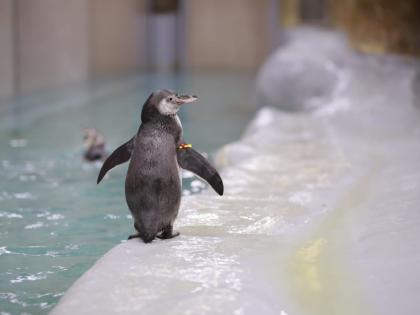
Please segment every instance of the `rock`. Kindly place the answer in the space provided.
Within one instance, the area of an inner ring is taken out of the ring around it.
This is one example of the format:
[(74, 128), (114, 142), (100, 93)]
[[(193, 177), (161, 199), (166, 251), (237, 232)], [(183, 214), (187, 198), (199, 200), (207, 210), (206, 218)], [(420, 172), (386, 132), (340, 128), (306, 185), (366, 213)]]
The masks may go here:
[(257, 79), (257, 101), (260, 106), (272, 106), (282, 110), (295, 111), (308, 110), (326, 106), (333, 96), (339, 84), (344, 59), (349, 55), (347, 43), (343, 35), (339, 33), (333, 33), (319, 29), (305, 28), (300, 28), (286, 32), (285, 43), (278, 48), (268, 59), (260, 69)]

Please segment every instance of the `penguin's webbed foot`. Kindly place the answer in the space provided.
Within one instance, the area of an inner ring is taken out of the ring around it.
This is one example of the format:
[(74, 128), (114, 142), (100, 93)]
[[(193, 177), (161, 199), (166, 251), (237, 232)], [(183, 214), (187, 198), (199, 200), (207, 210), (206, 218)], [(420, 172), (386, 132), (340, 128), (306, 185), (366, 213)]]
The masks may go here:
[(173, 231), (173, 227), (171, 225), (163, 230), (161, 234), (157, 235), (157, 238), (162, 239), (170, 239), (178, 236), (181, 234), (177, 231)]
[(129, 240), (135, 238), (140, 238), (142, 239), (144, 243), (151, 243), (155, 238), (155, 236), (153, 235), (143, 235), (139, 233), (140, 234), (134, 234), (129, 236), (128, 239)]
[(138, 234), (132, 234), (134, 235), (129, 235), (128, 239), (126, 240), (129, 240), (134, 238), (138, 238), (141, 236)]
[(163, 233), (162, 234), (157, 236), (157, 238), (162, 239), (162, 240), (165, 239), (169, 239), (179, 236), (180, 234), (180, 233), (176, 231), (171, 234), (170, 235)]

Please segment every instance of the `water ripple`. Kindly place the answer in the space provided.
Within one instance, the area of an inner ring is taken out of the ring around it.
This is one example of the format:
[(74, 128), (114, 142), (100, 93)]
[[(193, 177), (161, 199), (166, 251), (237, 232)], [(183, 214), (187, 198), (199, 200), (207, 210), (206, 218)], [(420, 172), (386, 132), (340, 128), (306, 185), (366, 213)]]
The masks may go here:
[(12, 283), (20, 283), (26, 281), (34, 281), (38, 280), (45, 279), (47, 278), (48, 274), (52, 274), (55, 273), (50, 271), (47, 271), (43, 272), (39, 272), (35, 274), (28, 274), (23, 276), (21, 275), (20, 275), (16, 278), (9, 281)]

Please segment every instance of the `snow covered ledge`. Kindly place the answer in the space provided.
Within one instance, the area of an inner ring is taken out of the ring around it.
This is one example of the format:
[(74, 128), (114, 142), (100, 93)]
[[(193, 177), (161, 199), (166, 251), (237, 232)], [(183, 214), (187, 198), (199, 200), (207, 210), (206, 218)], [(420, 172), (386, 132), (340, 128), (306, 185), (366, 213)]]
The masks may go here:
[[(71, 287), (51, 314), (334, 314), (420, 314), (418, 278), (420, 207), (420, 112), (413, 105), (413, 82), (415, 71), (414, 65), (389, 58), (374, 59), (354, 55), (350, 52), (341, 62), (331, 61), (338, 81), (333, 87), (311, 111), (301, 110), (291, 115), (268, 107), (261, 109), (241, 140), (225, 147), (218, 153), (217, 160), (224, 168), (222, 174), (227, 194), (220, 198), (210, 191), (184, 198), (177, 227), (182, 236), (172, 240), (155, 242), (146, 245), (135, 239), (117, 246), (105, 255)], [(290, 45), (279, 50), (279, 56), (290, 48), (295, 58), (299, 58), (299, 45)], [(273, 58), (273, 64), (264, 71), (279, 71)], [(318, 53), (320, 63), (325, 64), (326, 53)], [(324, 33), (315, 43), (322, 47)], [(294, 37), (295, 42), (305, 38), (305, 34)], [(318, 75), (311, 80), (320, 80)]]
[(290, 277), (287, 273), (288, 264), (291, 263), (290, 254), (308, 222), (332, 209), (333, 203), (325, 202), (334, 198), (320, 198), (335, 185), (336, 196), (348, 183), (338, 184), (348, 166), (341, 153), (332, 144), (324, 127), (319, 127), (309, 116), (295, 117), (269, 109), (262, 109), (243, 140), (226, 147), (219, 153), (218, 158), (225, 166), (223, 174), (227, 194), (220, 198), (210, 191), (197, 195), (185, 197), (177, 227), (181, 233), (180, 237), (167, 241), (157, 241), (146, 245), (135, 239), (118, 245), (97, 262), (64, 296), (51, 314), (167, 314), (232, 314), (239, 313), (288, 314), (287, 294), (281, 294), (283, 290), (288, 291)]

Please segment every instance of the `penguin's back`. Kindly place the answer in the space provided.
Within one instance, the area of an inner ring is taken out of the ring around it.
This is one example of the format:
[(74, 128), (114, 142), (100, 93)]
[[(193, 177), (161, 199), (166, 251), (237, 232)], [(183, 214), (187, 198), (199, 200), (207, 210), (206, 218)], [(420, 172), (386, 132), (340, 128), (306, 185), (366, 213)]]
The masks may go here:
[(158, 229), (167, 224), (173, 222), (177, 215), (181, 197), (181, 181), (179, 175), (179, 169), (176, 154), (176, 146), (180, 131), (174, 130), (163, 130), (154, 126), (150, 126), (146, 125), (141, 127), (135, 141), (133, 151), (127, 173), (125, 186), (127, 203), (136, 223), (140, 224), (146, 228), (154, 229)]

